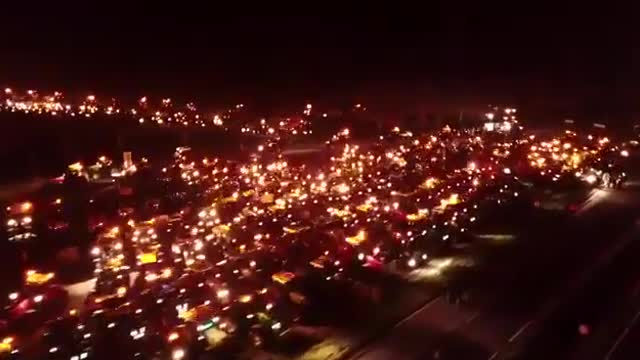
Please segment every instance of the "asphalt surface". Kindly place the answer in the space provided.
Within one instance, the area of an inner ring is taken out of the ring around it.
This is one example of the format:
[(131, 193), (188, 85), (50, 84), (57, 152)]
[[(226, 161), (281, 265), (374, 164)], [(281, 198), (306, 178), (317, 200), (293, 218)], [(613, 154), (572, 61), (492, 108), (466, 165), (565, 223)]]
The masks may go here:
[(640, 344), (640, 308), (631, 319), (630, 327), (625, 329), (616, 340), (614, 343), (615, 346), (611, 348), (611, 352), (607, 354), (606, 359), (617, 360), (625, 360), (638, 359), (639, 348)]
[[(357, 359), (492, 359), (507, 357), (513, 349), (542, 329), (553, 329), (554, 325), (549, 314), (565, 305), (563, 300), (574, 292), (573, 283), (580, 281), (594, 264), (603, 261), (608, 249), (612, 249), (633, 224), (636, 216), (640, 211), (640, 191), (633, 188), (621, 190), (593, 190), (576, 213), (568, 217), (535, 213), (523, 213), (524, 219), (507, 223), (519, 222), (513, 230), (518, 235), (513, 244), (497, 246), (484, 257), (485, 261), (477, 268), (470, 269), (458, 284), (452, 283), (456, 293), (463, 293), (467, 301), (460, 303), (451, 300), (450, 293), (439, 296), (400, 322), (383, 338), (363, 348), (350, 358)], [(640, 328), (637, 324), (629, 334), (637, 336)], [(547, 345), (543, 336), (539, 342), (543, 351)], [(550, 345), (544, 353), (553, 353), (554, 347)]]

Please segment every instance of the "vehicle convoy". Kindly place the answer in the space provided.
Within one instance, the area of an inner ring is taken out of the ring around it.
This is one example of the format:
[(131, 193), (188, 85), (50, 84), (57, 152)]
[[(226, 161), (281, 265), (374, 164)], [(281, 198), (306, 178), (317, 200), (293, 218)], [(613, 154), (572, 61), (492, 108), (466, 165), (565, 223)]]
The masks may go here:
[(589, 168), (585, 173), (577, 173), (576, 175), (589, 184), (595, 187), (619, 189), (623, 187), (627, 179), (627, 175), (620, 165), (613, 163), (609, 163), (607, 164), (598, 164), (598, 166)]
[[(326, 150), (326, 164), (288, 164), (277, 149), (262, 144), (247, 163), (206, 159), (186, 160), (187, 148), (179, 148), (173, 165), (160, 170), (179, 189), (163, 188), (161, 198), (174, 197), (178, 214), (162, 215), (148, 209), (162, 206), (143, 204), (142, 215), (133, 207), (115, 219), (105, 220), (85, 256), (93, 261), (93, 278), (82, 282), (81, 294), (68, 288), (77, 309), (69, 309), (65, 287), (53, 285), (54, 273), (28, 272), (25, 286), (10, 295), (0, 327), (0, 359), (17, 352), (28, 358), (83, 359), (172, 359), (252, 357), (258, 351), (282, 350), (302, 337), (323, 336), (307, 330), (314, 326), (333, 328), (362, 322), (364, 326), (378, 326), (365, 321), (401, 288), (396, 281), (403, 279), (445, 280), (444, 272), (466, 261), (454, 257), (460, 250), (469, 252), (488, 213), (505, 204), (518, 204), (533, 199), (534, 190), (545, 189), (551, 200), (573, 200), (569, 195), (558, 199), (552, 197), (560, 188), (584, 195), (585, 182), (594, 186), (620, 187), (627, 176), (620, 166), (599, 161), (609, 149), (608, 141), (598, 138), (580, 142), (568, 133), (551, 139), (493, 137), (447, 127), (441, 131), (416, 135), (398, 128), (372, 143), (351, 143), (349, 130), (342, 130)], [(9, 235), (15, 236), (31, 222), (26, 203), (19, 207), (25, 211), (7, 220)], [(35, 342), (27, 331), (41, 333)], [(265, 133), (277, 132), (264, 123)]]

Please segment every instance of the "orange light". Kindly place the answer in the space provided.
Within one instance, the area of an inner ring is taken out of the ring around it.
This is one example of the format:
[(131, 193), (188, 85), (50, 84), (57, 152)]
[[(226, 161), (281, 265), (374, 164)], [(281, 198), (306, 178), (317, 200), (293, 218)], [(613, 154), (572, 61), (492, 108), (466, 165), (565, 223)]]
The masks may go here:
[(290, 272), (280, 272), (272, 275), (272, 280), (281, 284), (285, 284), (295, 278), (295, 274)]
[(33, 205), (32, 203), (27, 201), (21, 204), (21, 208), (22, 212), (26, 212), (30, 211), (33, 207)]

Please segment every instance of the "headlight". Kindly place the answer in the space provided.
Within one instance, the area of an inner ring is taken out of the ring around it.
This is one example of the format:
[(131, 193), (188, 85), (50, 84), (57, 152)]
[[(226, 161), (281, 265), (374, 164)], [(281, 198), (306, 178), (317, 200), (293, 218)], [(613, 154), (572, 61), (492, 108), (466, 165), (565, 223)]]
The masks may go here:
[(416, 265), (416, 260), (412, 258), (408, 260), (407, 265), (410, 267), (415, 267)]
[(181, 348), (176, 348), (172, 353), (172, 359), (175, 360), (180, 360), (184, 358), (185, 356), (185, 351)]

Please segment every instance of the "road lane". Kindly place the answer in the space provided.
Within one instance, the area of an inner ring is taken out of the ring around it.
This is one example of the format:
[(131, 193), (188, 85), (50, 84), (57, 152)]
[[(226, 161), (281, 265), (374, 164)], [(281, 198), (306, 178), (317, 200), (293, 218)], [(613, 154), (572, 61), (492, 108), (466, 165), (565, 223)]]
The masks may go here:
[[(600, 239), (596, 239), (593, 249), (585, 249), (583, 254), (576, 254), (576, 259), (564, 259), (568, 262), (575, 260), (574, 266), (561, 267), (556, 274), (554, 268), (545, 269), (543, 260), (540, 269), (534, 269), (536, 264), (530, 264), (524, 273), (513, 276), (510, 269), (503, 267), (502, 281), (498, 281), (500, 289), (493, 289), (493, 299), (484, 301), (487, 305), (478, 307), (449, 304), (441, 297), (418, 311), (379, 342), (372, 344), (361, 351), (353, 358), (362, 359), (382, 359), (389, 358), (406, 359), (429, 358), (435, 356), (442, 358), (456, 358), (463, 347), (471, 350), (464, 353), (466, 359), (486, 359), (492, 356), (501, 357), (500, 351), (511, 342), (516, 342), (530, 330), (543, 303), (554, 299), (548, 298), (551, 286), (545, 286), (546, 279), (557, 277), (565, 280), (592, 254), (597, 253), (598, 245), (602, 245)], [(594, 221), (609, 220), (603, 224), (618, 224), (620, 214), (630, 214), (632, 206), (639, 197), (635, 194), (630, 194), (609, 190), (595, 190), (588, 199), (587, 206), (580, 209), (572, 220), (571, 230), (558, 235), (553, 227), (544, 230), (545, 235), (567, 243), (558, 248), (561, 252), (551, 262), (557, 260), (558, 256), (565, 257), (584, 251), (580, 241), (589, 240), (607, 234)], [(545, 295), (532, 296), (531, 305), (515, 296), (505, 296), (509, 291), (517, 293), (519, 287), (528, 287), (531, 293), (545, 293)], [(520, 311), (504, 310), (511, 307), (526, 307)], [(631, 217), (625, 215), (621, 222), (629, 222)], [(483, 292), (492, 291), (490, 287), (479, 290)], [(581, 246), (579, 251), (575, 251), (577, 246)]]

